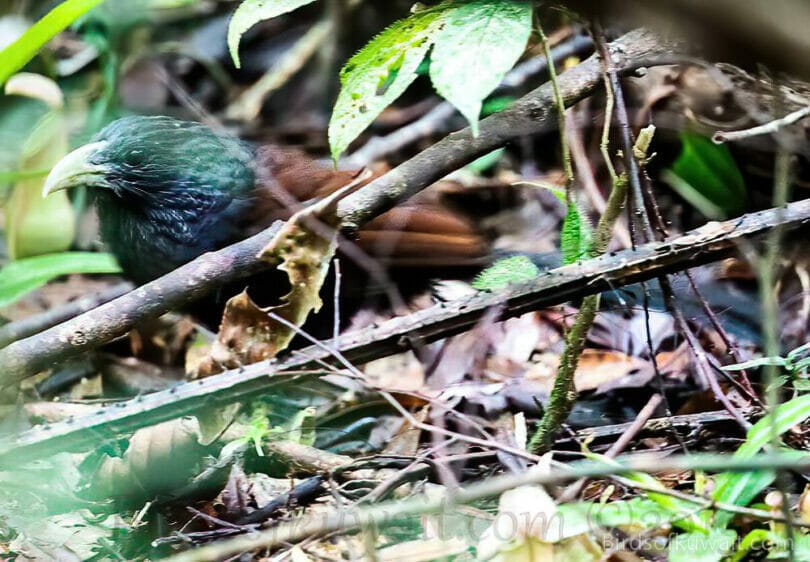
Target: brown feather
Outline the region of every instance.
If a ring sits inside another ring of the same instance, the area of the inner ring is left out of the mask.
[[[425,268],[445,268],[468,267],[485,263],[490,255],[490,246],[472,223],[439,204],[437,199],[427,194],[421,196],[417,204],[405,204],[388,211],[366,224],[360,231],[356,243],[365,252],[390,267]],[[301,152],[268,145],[257,150],[258,200],[250,222],[255,232],[277,220],[285,220],[310,201],[323,197],[348,184],[356,177],[356,173],[332,170],[314,162]]]

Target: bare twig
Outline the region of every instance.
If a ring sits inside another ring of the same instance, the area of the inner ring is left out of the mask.
[[[712,138],[714,142],[719,144],[741,140],[760,135],[776,133],[781,129],[785,127],[796,123],[810,116],[810,106],[802,108],[783,117],[758,126],[743,130],[723,132],[719,131],[714,134]]]

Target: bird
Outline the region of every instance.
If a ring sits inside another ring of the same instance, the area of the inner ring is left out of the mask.
[[[118,261],[125,276],[138,284],[147,283],[210,251],[214,251],[244,239],[270,226],[275,220],[286,220],[297,210],[328,195],[352,181],[356,174],[317,163],[299,151],[274,145],[257,145],[200,123],[163,116],[134,115],[114,120],[85,144],[62,158],[52,169],[44,182],[43,195],[80,186],[87,187],[98,212],[101,239]],[[428,280],[439,273],[456,278],[491,261],[490,244],[470,220],[430,198],[424,197],[392,209],[366,224],[352,243],[379,268],[383,268],[407,295],[427,286]],[[240,286],[222,289],[195,308],[206,316],[204,324],[215,325],[226,300],[248,284],[266,305],[281,297],[287,289],[279,274],[267,273],[249,279]],[[389,294],[391,288],[378,286],[384,281],[369,284],[368,264],[348,266],[343,284],[351,312],[374,295]]]

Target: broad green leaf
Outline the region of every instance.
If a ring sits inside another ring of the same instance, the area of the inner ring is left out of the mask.
[[[713,529],[708,534],[699,532],[685,533],[677,536],[669,543],[669,562],[719,562],[735,545],[737,533],[732,530]]]
[[[810,417],[810,395],[803,395],[778,406],[772,415],[765,416],[749,429],[745,442],[734,454],[734,458],[743,459],[753,457],[766,445],[771,441],[774,435],[779,436]],[[719,502],[742,506],[748,505],[761,491],[772,483],[776,475],[768,470],[736,473],[721,473],[716,476],[716,485],[712,497]],[[724,528],[734,516],[726,512],[718,512],[714,521],[718,528]],[[807,455],[804,452],[789,450],[785,452],[801,456]]]
[[[446,3],[436,7],[420,11],[391,25],[366,45],[347,62],[340,73],[341,89],[330,121],[328,133],[333,158],[337,160],[359,134],[368,127],[385,108],[402,94],[417,76],[417,69],[431,46],[435,36],[444,24],[443,14],[447,8]]]
[[[536,265],[526,256],[513,256],[497,260],[493,265],[481,272],[472,283],[473,288],[484,291],[493,291],[502,289],[511,284],[532,280],[538,276],[540,271]]]
[[[741,540],[737,549],[730,558],[729,562],[738,562],[744,559],[749,552],[754,548],[764,543],[775,543],[776,536],[770,530],[762,529],[754,529],[745,535]]]
[[[810,417],[810,395],[803,395],[781,404],[774,409],[774,413],[764,417],[748,430],[746,441],[734,454],[734,458],[750,458],[757,454],[763,447],[769,443],[774,435],[779,436],[804,421]]]
[[[475,0],[465,3],[460,3],[444,16],[445,25],[437,35],[431,56],[430,73],[432,81],[438,93],[453,104],[469,120],[474,136],[478,134],[478,122],[484,98],[494,90],[524,51],[531,32],[532,6],[530,2],[494,2],[490,0]]]
[[[227,42],[235,67],[240,69],[239,45],[241,38],[250,28],[261,21],[268,20],[313,2],[315,0],[244,0],[237,8],[232,17],[229,25]]]
[[[672,167],[669,179],[676,191],[710,218],[726,218],[740,213],[745,209],[747,194],[742,175],[727,146],[716,144],[706,137],[690,132],[681,133],[682,148],[680,155]]]
[[[24,67],[37,53],[42,46],[88,11],[102,2],[104,0],[66,0],[54,8],[47,14],[33,25],[19,38],[0,53],[0,85],[6,82],[9,77]]]
[[[689,512],[673,511],[650,499],[640,497],[636,497],[626,501],[612,501],[607,503],[587,502],[564,504],[558,506],[557,512],[564,523],[562,527],[563,534],[561,538],[570,538],[581,534],[592,533],[599,529],[622,527],[630,527],[641,530],[651,530],[660,528],[682,518],[694,510],[690,507]]]
[[[75,273],[96,273],[103,274],[120,272],[120,268],[112,255],[104,253],[80,252],[66,252],[32,257],[10,262],[0,270],[0,307],[7,306],[33,290],[60,276]]]

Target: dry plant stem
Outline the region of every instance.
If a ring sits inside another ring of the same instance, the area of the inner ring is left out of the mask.
[[[311,58],[319,49],[332,33],[334,25],[332,21],[324,20],[315,24],[289,49],[285,53],[272,68],[244,92],[225,109],[226,118],[248,122],[256,118],[259,114],[266,98],[273,92],[285,85]]]
[[[274,226],[265,232],[216,252],[204,255],[186,265],[103,306],[36,335],[14,343],[0,351],[0,386],[6,386],[125,334],[138,322],[181,307],[222,285],[250,275],[267,267],[257,256],[261,250],[273,237],[278,227]],[[463,165],[513,139],[546,129],[555,117],[552,86],[545,84],[521,98],[512,107],[481,120],[479,135],[474,138],[469,128],[450,135],[341,201],[338,213],[350,232]],[[635,30],[615,41],[621,53],[616,64],[623,71],[629,72],[645,61],[671,53],[673,47],[644,30]],[[599,83],[601,75],[598,58],[592,57],[559,76],[559,88],[567,106],[591,94]]]
[[[590,295],[583,300],[572,327],[565,337],[565,346],[547,408],[539,426],[529,442],[529,449],[539,455],[549,450],[558,431],[570,413],[577,396],[574,386],[574,378],[579,358],[586,342],[587,334],[594,322],[599,304],[599,295]],[[614,176],[615,180],[608,198],[605,211],[601,216],[594,235],[591,256],[598,256],[605,252],[615,224],[620,214],[627,196],[627,182],[625,176]]]
[[[645,426],[655,412],[659,405],[663,402],[663,398],[661,394],[654,394],[649,400],[639,413],[636,419],[628,425],[626,429],[604,454],[605,457],[614,458],[623,452],[624,450]],[[581,492],[587,481],[586,479],[580,479],[567,487],[557,499],[557,503],[566,503],[574,500]]]
[[[764,455],[747,459],[736,459],[723,455],[697,455],[684,456],[620,459],[619,465],[588,461],[576,464],[564,469],[553,469],[548,473],[539,474],[533,471],[489,478],[457,490],[452,503],[446,498],[428,498],[418,495],[402,501],[393,501],[301,517],[257,533],[225,540],[189,551],[167,559],[170,562],[212,562],[261,548],[272,548],[283,544],[326,533],[352,530],[369,526],[378,526],[397,518],[448,511],[455,506],[490,497],[494,497],[519,486],[555,484],[587,477],[600,477],[624,474],[635,471],[648,472],[693,470],[742,472],[779,469],[806,470],[810,468],[810,458],[797,459],[795,455]]]
[[[598,50],[603,56],[615,103],[616,116],[619,123],[628,179],[630,186],[630,200],[633,213],[641,225],[646,241],[655,240],[649,214],[646,207],[642,187],[642,171],[634,146],[628,113],[619,76],[614,61],[615,54],[611,45],[607,44],[600,25],[596,22],[593,26],[595,42]],[[751,426],[728,399],[713,374],[703,349],[685,319],[684,315],[676,303],[671,285],[667,277],[663,276],[659,280],[667,307],[675,319],[680,332],[684,335],[694,358],[699,375],[712,390],[719,402],[735,417],[742,427],[747,428]],[[645,311],[647,308],[647,296],[645,291]]]
[[[702,428],[726,426],[737,421],[725,410],[717,410],[717,411],[694,414],[678,415],[649,419],[639,431],[648,434],[654,435],[675,430],[684,433],[690,433]],[[579,430],[576,434],[576,441],[602,441],[623,435],[631,429],[635,422],[625,423]],[[755,411],[746,409],[745,414],[750,417]]]
[[[732,358],[735,363],[742,363],[743,361],[736,346],[733,343],[730,337],[717,316],[701,293],[691,271],[686,269],[684,273],[688,281],[693,292],[698,298],[704,313],[723,342]],[[733,377],[729,377],[729,381],[736,385],[746,396],[751,401],[758,406],[762,406],[762,402],[756,394],[746,371],[743,370],[739,372],[740,381],[736,381]]]
[[[765,234],[780,223],[785,230],[810,224],[810,200],[791,203],[782,210],[771,210],[754,213],[717,225],[705,232],[699,229],[678,238],[608,255],[549,271],[526,284],[511,287],[497,294],[481,293],[468,298],[446,303],[403,317],[395,318],[375,328],[342,335],[339,343],[329,342],[327,348],[337,348],[347,361],[360,364],[406,350],[416,345],[433,342],[468,330],[493,309],[499,309],[501,319],[512,317],[618,287],[720,259],[734,252],[744,240]],[[212,408],[252,398],[290,379],[282,372],[316,368],[319,360],[334,364],[332,351],[311,347],[300,351],[292,358],[255,364],[144,396],[106,408],[101,408],[94,414],[56,424],[38,426],[9,439],[0,440],[0,466],[13,466],[60,452],[96,446],[102,441],[142,427],[193,413],[202,408]]]

